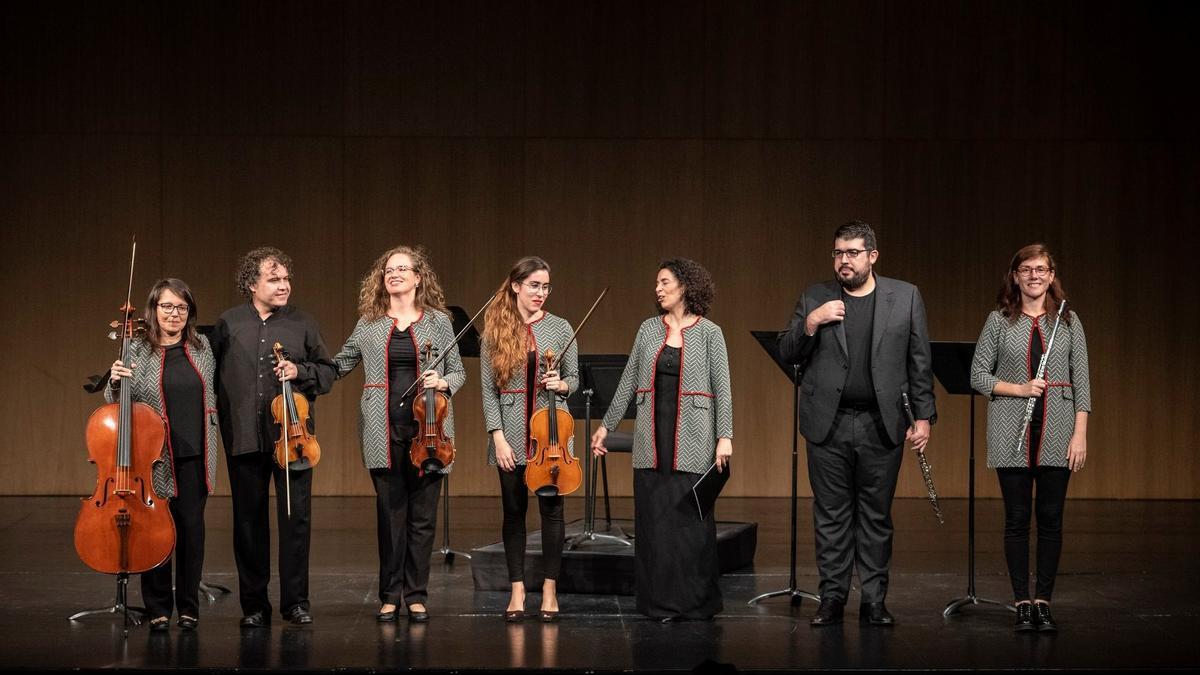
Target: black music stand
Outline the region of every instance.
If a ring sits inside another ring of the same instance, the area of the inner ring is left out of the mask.
[[[450,473],[442,476],[443,522],[443,531],[442,546],[435,552],[444,555],[444,563],[453,564],[455,557],[459,554],[469,560],[473,558],[469,553],[453,550],[450,546],[450,535],[449,514],[450,510],[449,487]],[[480,339],[478,331],[472,327],[464,333],[458,344],[460,357],[480,357]],[[449,305],[448,309],[451,315],[453,330],[456,335],[465,328],[471,318],[462,307]]]
[[[585,419],[585,447],[590,445],[592,414],[595,407],[595,414],[602,419],[607,412],[628,359],[624,354],[579,355],[580,385],[566,402],[573,417]],[[583,531],[567,539],[566,546],[569,550],[583,543],[600,540],[608,540],[632,547],[631,537],[618,526],[612,526],[608,494],[608,488],[605,458],[599,458],[604,478],[605,507],[607,530],[618,534],[604,534],[595,532],[596,464],[589,447],[583,449],[585,474],[585,494]],[[632,400],[622,418],[629,419],[636,417],[636,408]]]
[[[950,601],[943,612],[943,617],[949,617],[965,605],[989,604],[1007,608],[1015,612],[1015,606],[993,600],[981,598],[976,595],[975,580],[975,405],[976,393],[970,383],[970,371],[975,349],[975,342],[931,341],[932,368],[936,377],[949,394],[966,395],[970,398],[969,445],[968,537],[968,584],[965,596]]]
[[[777,331],[750,331],[753,336],[793,384],[792,461],[791,490],[791,536],[790,559],[790,580],[787,588],[758,595],[748,601],[747,605],[755,605],[761,600],[784,595],[789,596],[792,606],[799,606],[804,598],[820,602],[819,595],[798,589],[797,574],[797,557],[798,441],[800,370],[799,364],[790,364],[781,359],[778,344],[781,333]]]

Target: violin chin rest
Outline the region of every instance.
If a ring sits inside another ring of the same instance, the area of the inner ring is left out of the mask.
[[[559,495],[559,490],[557,486],[551,485],[547,485],[539,488],[535,491],[535,494],[540,497],[555,497]]]

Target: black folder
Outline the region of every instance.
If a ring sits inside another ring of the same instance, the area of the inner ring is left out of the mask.
[[[717,498],[730,475],[731,462],[727,461],[722,471],[717,471],[715,462],[697,481],[693,486],[691,491],[700,520],[704,520],[713,509]]]

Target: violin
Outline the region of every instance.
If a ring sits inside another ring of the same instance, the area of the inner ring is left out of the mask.
[[[410,445],[410,459],[413,465],[425,472],[439,471],[454,462],[455,456],[453,440],[446,436],[443,425],[449,411],[449,397],[433,388],[425,388],[423,394],[418,396],[413,405],[413,416],[419,428]],[[431,342],[427,341],[422,349],[422,360],[428,363],[431,358],[437,359],[437,353]]]
[[[321,451],[316,436],[309,432],[309,402],[302,394],[293,392],[290,380],[283,380],[281,384],[281,394],[273,398],[271,409],[274,423],[281,425],[281,433],[275,444],[274,457],[277,466],[285,469],[285,479],[287,506],[287,512],[290,518],[290,470],[306,470],[316,466],[320,460]],[[281,342],[276,342],[273,346],[274,355],[277,362],[286,359]]]
[[[574,424],[572,415],[568,411],[557,406],[557,392],[549,392],[549,405],[535,411],[530,420],[530,441],[534,450],[533,457],[526,462],[525,481],[529,490],[541,497],[551,497],[569,494],[577,490],[582,482],[582,471],[578,461],[568,450],[568,442],[574,435]],[[545,352],[546,370],[554,370],[557,366],[553,349]]]
[[[98,572],[124,575],[151,570],[166,561],[174,549],[176,532],[167,499],[160,500],[154,493],[152,475],[155,466],[162,461],[166,430],[163,418],[149,405],[131,400],[131,382],[119,388],[119,402],[101,406],[90,415],[86,427],[88,460],[96,466],[97,480],[92,496],[83,499],[74,530],[75,548],[82,562]],[[131,339],[145,336],[145,320],[131,318],[134,310],[128,299],[120,309],[123,316],[122,322],[113,321],[111,327],[120,330],[122,362],[129,363]],[[118,335],[115,330],[109,337],[116,339]]]

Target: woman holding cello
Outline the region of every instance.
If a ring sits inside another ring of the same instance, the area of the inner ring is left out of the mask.
[[[217,436],[216,401],[213,387],[214,359],[208,340],[196,331],[197,307],[187,283],[169,277],[154,283],[145,305],[146,335],[130,342],[130,363],[114,361],[104,398],[113,403],[119,387],[129,387],[132,401],[148,404],[167,421],[168,432],[162,451],[162,462],[156,465],[153,475],[154,492],[168,498],[176,532],[174,594],[170,560],[141,575],[142,593],[152,631],[168,631],[173,605],[178,609],[178,625],[185,630],[195,630],[199,617],[199,594],[205,542],[204,509],[216,479]]]
[[[436,521],[440,477],[449,471],[453,457],[423,471],[410,457],[410,447],[427,422],[414,416],[432,416],[436,411],[416,405],[427,391],[444,398],[442,426],[437,434],[452,443],[454,433],[449,398],[466,380],[440,284],[423,248],[398,246],[379,256],[362,280],[359,299],[360,320],[335,359],[340,379],[362,362],[366,377],[360,403],[360,427],[363,458],[377,493],[377,532],[379,555],[379,623],[396,622],[398,605],[405,603],[410,622],[428,622],[427,591]],[[435,358],[434,350],[450,350],[445,359],[433,370],[422,366]]]
[[[566,320],[545,311],[544,305],[552,290],[549,265],[540,258],[530,256],[518,261],[495,293],[485,312],[485,326],[480,356],[484,418],[489,438],[489,462],[498,467],[503,509],[503,541],[512,591],[504,619],[512,623],[524,618],[525,588],[524,564],[526,540],[525,519],[529,496],[524,477],[530,449],[530,418],[538,408],[550,408],[550,396],[559,397],[557,403],[565,406],[565,399],[578,385],[577,349],[572,341],[572,329]],[[542,524],[542,548],[544,572],[540,618],[548,623],[557,619],[559,609],[556,588],[565,537],[563,496],[537,496]],[[540,356],[552,349],[559,370],[546,370]]]
[[[647,319],[639,329],[628,361],[604,421],[592,436],[592,448],[597,456],[604,455],[607,432],[616,428],[631,399],[636,396],[636,430],[633,452],[636,544],[635,563],[637,611],[663,622],[684,619],[710,619],[722,609],[714,516],[711,512],[701,521],[689,500],[692,486],[715,463],[718,472],[726,470],[732,451],[732,403],[727,349],[721,328],[706,318],[716,291],[709,273],[699,264],[683,257],[663,261],[655,279],[658,316]]]

